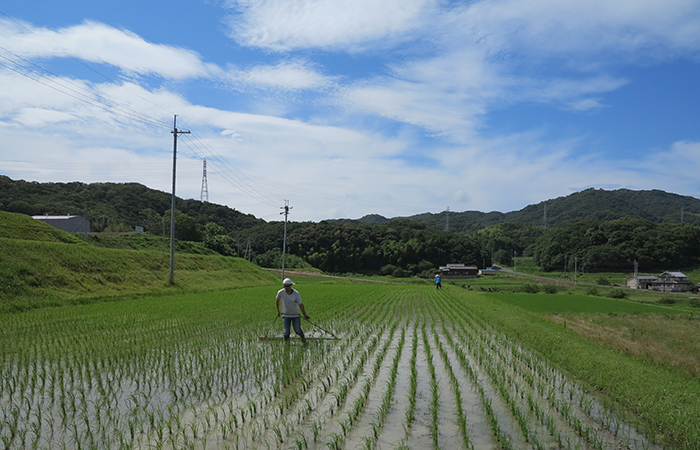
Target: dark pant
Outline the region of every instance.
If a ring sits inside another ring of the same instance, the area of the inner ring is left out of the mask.
[[[284,317],[283,315],[284,335],[285,338],[289,338],[290,334],[290,325],[293,325],[294,330],[296,334],[303,338],[304,338],[304,334],[301,328],[301,321],[299,316],[295,317]]]

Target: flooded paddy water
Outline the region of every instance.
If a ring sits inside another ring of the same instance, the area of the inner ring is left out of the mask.
[[[327,341],[322,334],[309,334],[319,339],[282,341],[274,339],[260,340],[254,329],[244,335],[200,328],[180,344],[157,349],[132,349],[117,358],[82,350],[73,355],[44,352],[49,345],[38,340],[25,352],[6,359],[0,369],[0,445],[7,449],[395,449],[556,449],[654,449],[658,448],[578,384],[466,311],[446,293],[404,287],[398,292],[386,290],[362,300],[358,313],[327,322],[343,339]]]

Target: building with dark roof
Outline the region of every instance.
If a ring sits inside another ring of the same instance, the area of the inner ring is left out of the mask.
[[[32,218],[39,220],[63,231],[74,233],[85,233],[90,232],[90,222],[82,216],[68,215],[63,216],[51,215],[32,216]]]

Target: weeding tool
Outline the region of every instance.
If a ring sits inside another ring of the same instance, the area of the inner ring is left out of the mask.
[[[331,331],[326,330],[308,319],[309,318],[305,318],[306,322],[307,321],[314,326],[324,332],[334,337],[335,339],[340,340],[341,338],[330,332]]]
[[[268,334],[259,336],[259,339],[262,340],[266,339],[268,336],[266,335]],[[276,321],[279,316],[276,316],[271,325],[270,324],[270,328],[274,325]]]

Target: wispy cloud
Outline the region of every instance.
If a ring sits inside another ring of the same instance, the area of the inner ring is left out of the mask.
[[[226,77],[233,83],[235,88],[254,89],[264,89],[288,91],[313,90],[320,90],[328,88],[335,84],[334,77],[326,76],[319,72],[313,64],[300,60],[284,61],[276,65],[255,65],[248,69],[244,70],[232,69]]]
[[[595,0],[497,0],[475,2],[463,8],[453,19],[457,22],[463,22],[463,30],[495,54],[507,49],[516,50],[522,55],[545,55],[571,59],[608,52],[629,57],[654,54],[657,58],[670,49],[697,50],[700,46],[700,4],[691,0],[672,0],[661,2],[650,0],[621,0],[617,1]]]
[[[104,24],[88,21],[79,25],[53,30],[6,20],[0,20],[0,33],[3,37],[3,47],[8,50],[25,58],[63,58],[72,57],[95,63],[112,65],[127,73],[138,75],[155,75],[171,79],[180,79],[210,76],[220,70],[214,65],[204,63],[195,51],[166,45],[150,43],[130,31],[117,29]]]
[[[420,16],[433,7],[435,1],[429,0],[230,0],[228,3],[235,14],[230,17],[228,22],[231,29],[230,36],[243,45],[281,51],[309,48],[342,49],[353,51],[366,47],[367,43],[381,40],[393,42],[400,38],[405,38],[407,32],[417,28],[421,21]]]

